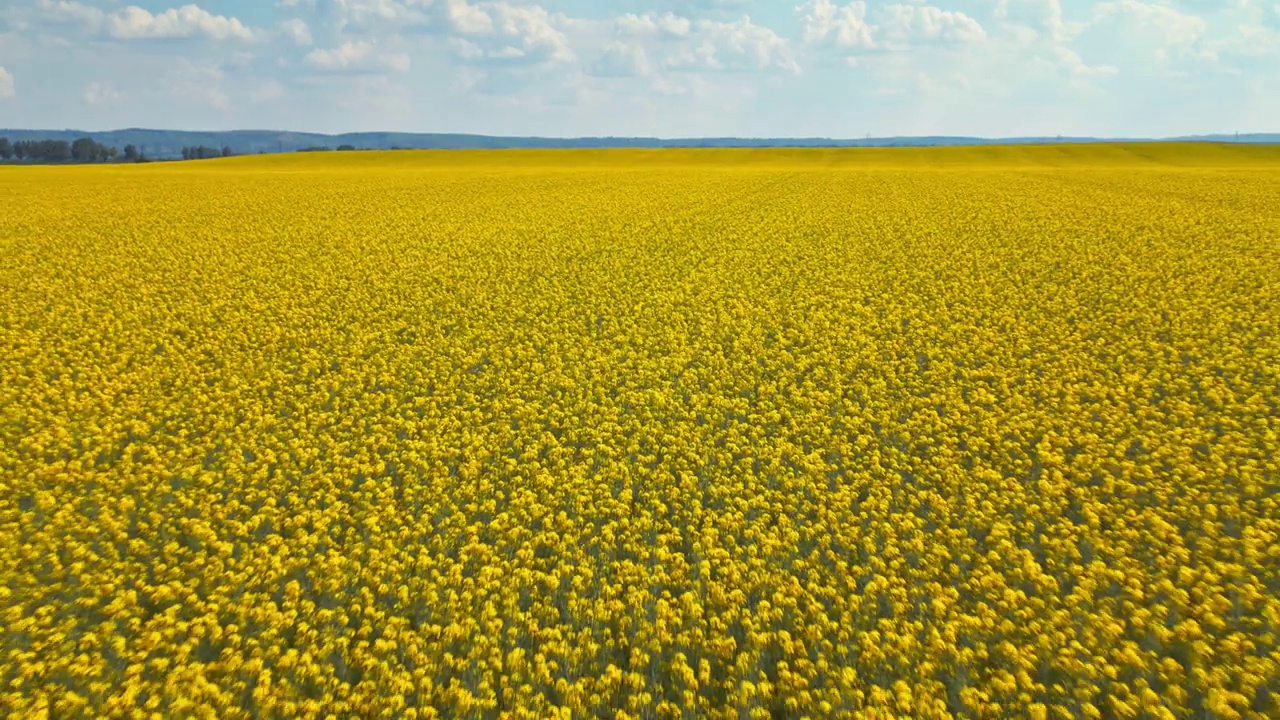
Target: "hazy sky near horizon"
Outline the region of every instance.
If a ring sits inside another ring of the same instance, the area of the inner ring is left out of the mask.
[[[132,126],[183,129],[281,129],[324,132],[384,130],[519,135],[732,136],[1045,135],[1164,136],[1183,134],[1280,131],[1280,0],[791,0],[200,0],[195,4],[155,0],[2,0],[0,4],[0,127],[109,129]]]

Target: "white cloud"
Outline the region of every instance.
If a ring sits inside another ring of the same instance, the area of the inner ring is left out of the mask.
[[[395,35],[408,28],[425,29],[431,33],[444,35],[451,57],[462,62],[477,63],[493,62],[500,65],[523,66],[551,63],[568,63],[577,58],[562,28],[583,24],[579,21],[560,15],[553,15],[539,5],[517,4],[500,1],[471,3],[466,0],[333,0],[337,29],[344,34],[370,39]],[[471,44],[453,42],[462,38]]]
[[[893,45],[907,45],[915,42],[964,44],[980,42],[986,38],[986,33],[977,21],[960,12],[943,10],[934,6],[895,4],[885,8],[885,19],[881,26]]]
[[[1065,19],[1060,0],[998,0],[994,14],[1002,52],[999,56],[1000,64],[1021,63],[1031,70],[1047,72],[1049,79],[1040,82],[1064,82],[1067,89],[1080,90],[1090,87],[1097,80],[1115,75],[1118,68],[1104,62],[1090,64],[1081,57],[1076,41],[1087,25],[1081,22],[1070,22]]]
[[[81,24],[92,31],[98,31],[106,15],[101,9],[84,5],[73,0],[40,0],[38,7],[42,17],[52,22]]]
[[[652,92],[664,96],[688,93],[691,87],[687,80],[699,74],[728,72],[763,73],[778,71],[800,73],[800,68],[793,55],[789,41],[770,28],[756,23],[748,15],[734,21],[688,18],[669,13],[627,13],[605,21],[575,20],[564,22],[557,16],[558,24],[570,33],[574,48],[580,48],[588,59],[584,64],[581,83],[590,87],[592,77],[645,77]]]
[[[544,65],[562,65],[572,63],[577,57],[562,27],[581,27],[586,26],[561,16],[553,16],[540,6],[516,6],[503,2],[469,5],[461,0],[450,0],[441,21],[449,36],[445,43],[454,59],[467,64],[492,64],[511,68]]]
[[[337,26],[340,31],[352,26],[363,29],[381,23],[409,24],[426,21],[426,15],[411,11],[407,6],[392,0],[337,0],[330,5],[337,16]]]
[[[1082,27],[1078,24],[1068,24],[1064,19],[1060,0],[998,0],[995,10],[995,16],[1002,24],[1016,28],[1025,28],[1057,42],[1066,41]]]
[[[1264,58],[1280,57],[1280,30],[1275,30],[1268,27],[1253,25],[1240,25],[1235,36],[1217,43],[1214,48],[1216,53],[1252,63]]]
[[[370,42],[347,40],[337,47],[328,49],[316,48],[309,52],[304,59],[305,64],[317,70],[332,72],[360,72],[383,71],[408,72],[411,63],[410,57],[403,53],[379,53]]]
[[[85,104],[94,108],[104,108],[116,106],[123,100],[123,95],[108,84],[97,82],[92,82],[87,86],[83,96]]]
[[[615,19],[614,23],[617,33],[624,36],[682,38],[687,37],[691,31],[692,23],[690,19],[667,12],[661,15],[646,14],[640,15],[629,13]]]
[[[1073,87],[1084,87],[1090,79],[1109,77],[1117,74],[1118,70],[1114,65],[1091,65],[1085,62],[1076,51],[1062,46],[1051,46],[1046,53],[1050,56],[1047,64],[1062,68],[1067,72]]]
[[[866,21],[866,7],[864,2],[857,0],[839,8],[830,0],[813,0],[796,8],[802,13],[803,39],[805,43],[816,44],[832,39],[840,47],[849,49],[874,47],[873,29]]]
[[[339,30],[364,32],[395,31],[410,27],[426,27],[442,33],[469,35],[482,35],[493,32],[495,21],[493,15],[505,2],[484,2],[472,4],[464,0],[332,0]]]
[[[1080,38],[1082,47],[1087,46],[1090,55],[1112,64],[1146,70],[1153,66],[1165,68],[1174,61],[1190,61],[1202,70],[1217,60],[1214,48],[1203,43],[1208,29],[1207,23],[1199,16],[1186,14],[1168,6],[1131,0],[1117,0],[1097,4],[1093,19]]]
[[[492,33],[509,43],[514,41],[527,56],[557,62],[566,62],[575,58],[565,35],[555,27],[548,12],[540,6],[514,6],[501,1],[488,6],[494,22]]]
[[[728,10],[744,0],[606,0],[606,4],[541,0],[268,0],[259,14],[204,0],[0,0],[0,61],[22,78],[22,103],[6,103],[4,116],[33,125],[93,122],[93,111],[117,101],[123,80],[161,63],[151,86],[130,89],[117,112],[120,122],[198,124],[214,110],[227,113],[226,124],[345,129],[355,122],[387,127],[394,119],[368,109],[376,99],[414,123],[430,108],[439,127],[528,132],[638,132],[795,133],[908,131],[936,123],[939,130],[993,134],[1043,127],[1067,133],[1075,126],[1139,135],[1162,117],[1177,116],[1180,126],[1273,117],[1277,101],[1263,91],[1280,67],[1278,0],[790,0],[797,13],[789,19]],[[89,39],[186,38],[197,42],[155,42],[143,47]],[[1211,109],[1171,112],[1195,96]],[[166,76],[182,56],[200,65]],[[717,102],[733,97],[744,115],[734,116]],[[812,63],[815,71],[795,79],[778,77]],[[52,81],[34,87],[28,78],[47,73]],[[874,102],[877,91],[895,94],[891,102]],[[808,107],[806,114],[777,108]]]
[[[663,66],[668,69],[688,71],[695,71],[718,70],[724,69],[724,64],[718,59],[715,46],[706,43],[694,46],[684,47],[669,54],[663,62]]]
[[[15,77],[4,67],[0,65],[0,99],[12,98],[16,96]]]
[[[797,73],[801,70],[791,54],[788,42],[771,29],[752,22],[748,16],[734,22],[721,22],[709,20],[698,20],[693,24],[694,38],[698,45],[693,54],[694,60],[693,66],[711,70],[726,69],[752,69],[756,70],[777,69]]]
[[[281,32],[297,46],[308,46],[313,45],[313,38],[308,24],[303,20],[299,18],[293,18],[280,23]]]
[[[473,62],[481,60],[485,57],[485,50],[475,43],[464,38],[452,37],[446,42],[452,56],[464,62]]]
[[[194,4],[189,4],[154,14],[140,7],[133,5],[108,13],[100,9],[69,0],[40,0],[39,9],[42,17],[53,22],[79,24],[91,33],[104,32],[111,38],[124,40],[204,37],[217,41],[232,40],[249,41],[254,39],[254,32],[237,18],[215,15]]]
[[[1192,45],[1204,35],[1207,27],[1205,22],[1201,17],[1182,13],[1168,6],[1141,2],[1137,0],[1116,0],[1097,4],[1095,11],[1095,22],[1104,22],[1115,19],[1126,22],[1134,29],[1140,28],[1156,35],[1161,43],[1168,46]]]
[[[464,0],[448,0],[445,9],[450,29],[463,34],[484,34],[493,31],[493,18],[481,7],[470,5]]]
[[[750,0],[678,0],[674,3],[688,11],[709,10],[731,10],[740,8],[749,4]]]
[[[507,45],[499,48],[488,53],[487,57],[498,60],[519,60],[526,57],[526,51],[513,46]]]
[[[253,32],[238,19],[212,14],[195,5],[186,5],[179,8],[172,8],[156,15],[136,6],[130,6],[107,16],[106,27],[109,35],[118,39],[164,38],[187,38],[200,35],[219,41],[232,39],[244,41],[253,40]]]

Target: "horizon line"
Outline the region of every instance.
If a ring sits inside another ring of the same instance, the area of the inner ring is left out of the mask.
[[[1145,136],[1041,134],[1007,135],[996,136],[932,134],[910,135],[865,135],[861,137],[778,135],[705,135],[671,136],[649,135],[578,135],[574,136],[495,134],[468,132],[375,130],[323,132],[261,128],[240,128],[227,130],[185,129],[132,126],[102,130],[86,130],[78,128],[26,128],[12,127],[0,128],[0,132],[73,132],[91,134],[104,134],[136,131],[210,134],[267,133],[336,137],[356,135],[403,135],[467,137],[493,139],[544,140],[589,140],[606,139],[669,141],[746,140],[863,142],[873,140],[925,139],[929,138],[992,141],[1030,139],[1090,140],[1111,141],[1164,141],[1216,137],[1245,137],[1263,135],[1276,135],[1280,132],[1217,132],[1161,136]]]

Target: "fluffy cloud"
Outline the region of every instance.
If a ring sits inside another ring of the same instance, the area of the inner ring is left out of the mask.
[[[338,16],[338,28],[358,32],[417,27],[428,27],[440,32],[457,33],[461,35],[482,35],[494,30],[493,10],[504,3],[489,3],[472,5],[465,0],[334,0],[333,10]]]
[[[345,36],[383,37],[409,31],[444,36],[453,58],[464,63],[515,66],[568,63],[577,58],[562,28],[573,23],[566,17],[553,15],[540,5],[514,4],[503,1],[470,3],[466,0],[333,0],[337,30]],[[456,42],[461,37],[466,43]]]
[[[471,41],[464,38],[452,37],[446,42],[452,57],[463,62],[470,63],[478,62],[483,60],[485,56],[485,52],[483,48]]]
[[[229,123],[346,129],[353,122],[385,126],[394,116],[371,111],[376,99],[412,124],[430,107],[438,123],[467,130],[481,116],[488,130],[602,132],[711,128],[738,133],[771,126],[771,134],[840,132],[841,128],[905,130],[945,117],[947,131],[974,132],[987,116],[991,134],[1013,126],[1068,132],[1075,117],[1096,132],[1144,100],[1152,108],[1163,95],[1185,105],[1193,87],[1216,109],[1195,116],[1275,118],[1276,101],[1264,89],[1280,70],[1280,5],[1271,0],[800,0],[790,24],[772,14],[742,15],[743,0],[613,0],[589,5],[541,0],[273,0],[256,4],[253,17],[204,0],[0,0],[0,59],[10,72],[0,73],[0,95],[12,96],[12,74],[24,78],[20,102],[6,102],[4,116],[32,125],[88,124],[108,115],[123,122],[199,124],[211,108]],[[135,88],[109,113],[90,113],[112,104],[125,80],[148,72],[159,61],[163,69],[146,88]],[[1127,118],[1122,134],[1140,134],[1156,120]],[[87,38],[123,40],[170,38],[170,43],[86,42]],[[48,74],[54,80],[34,87],[25,79]],[[745,114],[726,121],[729,100]],[[801,117],[777,108],[810,107]]]
[[[480,7],[471,5],[464,0],[448,0],[444,5],[445,17],[449,28],[456,32],[464,34],[484,34],[492,32],[494,25],[493,19],[488,12]]]
[[[881,26],[890,43],[899,46],[904,46],[914,42],[962,44],[980,42],[986,38],[986,33],[977,21],[960,12],[943,10],[934,6],[896,4],[885,7],[885,18]]]
[[[665,12],[640,14],[626,13],[608,20],[573,20],[563,25],[574,43],[586,57],[581,84],[590,87],[591,78],[643,78],[645,82],[628,85],[614,82],[609,85],[615,90],[624,86],[647,97],[707,96],[714,88],[749,83],[753,75],[800,72],[800,67],[793,55],[789,41],[770,28],[756,23],[747,15],[733,21],[689,18]]]
[[[1131,0],[1117,0],[1098,4],[1095,9],[1095,22],[1117,21],[1124,23],[1132,29],[1143,29],[1157,37],[1160,43],[1167,46],[1183,46],[1192,45],[1204,35],[1207,27],[1205,22],[1201,17],[1182,13],[1168,6]]]
[[[250,42],[255,36],[254,31],[236,18],[212,14],[193,3],[154,14],[140,7],[132,5],[110,13],[72,0],[40,0],[39,8],[43,17],[52,22],[79,24],[91,32],[101,32],[112,38],[124,40],[141,39],[162,39],[204,37],[217,41],[233,40]]]
[[[803,39],[806,43],[813,44],[833,40],[838,47],[849,49],[874,47],[872,27],[866,21],[866,4],[860,0],[856,0],[842,7],[838,7],[830,0],[813,0],[797,8],[802,14]]]
[[[38,7],[43,18],[52,22],[81,24],[95,31],[99,29],[106,15],[101,9],[84,5],[72,0],[40,0]]]
[[[499,42],[517,52],[519,58],[537,61],[566,62],[574,60],[574,54],[565,35],[556,27],[549,13],[541,6],[515,6],[502,2],[484,6],[492,20],[492,28],[485,33],[491,42]]]
[[[797,73],[801,70],[791,55],[788,42],[770,28],[753,23],[748,16],[734,22],[720,22],[700,19],[693,24],[696,34],[702,41],[700,48],[710,48],[712,61],[706,69],[734,69],[745,68],[759,70],[774,68]]]
[[[1060,42],[1067,40],[1081,28],[1080,24],[1070,25],[1064,19],[1060,0],[998,0],[995,10],[995,18],[1006,26],[1024,28],[1053,41]]]
[[[994,14],[1000,42],[997,47],[999,61],[1005,63],[1023,62],[1029,72],[1042,73],[1048,78],[1038,75],[1044,83],[1065,83],[1066,89],[1079,90],[1087,88],[1100,79],[1116,75],[1117,67],[1101,62],[1091,64],[1083,59],[1077,47],[1077,38],[1089,25],[1084,22],[1067,21],[1059,0],[998,0]]]
[[[349,40],[336,47],[327,49],[317,48],[309,52],[304,59],[305,64],[313,69],[328,72],[378,72],[385,71],[408,72],[411,62],[409,56],[403,53],[382,53],[377,51],[373,44],[366,41],[353,41]]]
[[[685,17],[681,17],[668,12],[661,15],[646,14],[641,16],[631,13],[624,14],[613,21],[617,33],[624,36],[641,37],[660,37],[674,39],[687,37],[690,33],[692,26],[692,21]]]
[[[944,10],[934,6],[915,4],[891,4],[881,8],[875,23],[869,22],[866,4],[859,0],[838,7],[832,0],[811,0],[798,6],[804,42],[809,45],[832,44],[845,51],[875,48],[903,50],[914,44],[964,44],[980,42],[986,39],[986,32],[978,21],[960,12]]]
[[[214,15],[192,3],[176,9],[172,8],[155,15],[137,6],[129,6],[106,17],[107,34],[119,39],[158,38],[187,38],[199,35],[218,41],[231,39],[243,41],[253,40],[253,32],[236,18]]]
[[[308,24],[303,20],[299,18],[293,18],[280,23],[281,32],[297,46],[309,46],[313,44],[313,38]]]
[[[686,11],[691,12],[702,10],[735,10],[740,8],[749,4],[751,0],[676,0],[676,4]]]
[[[385,27],[404,26],[429,23],[432,15],[424,8],[417,8],[418,2],[400,2],[396,0],[334,0],[329,7],[336,17],[338,29],[343,30],[350,28],[360,30],[371,30]]]
[[[1081,45],[1088,47],[1088,56],[1117,66],[1146,70],[1153,65],[1164,66],[1176,62],[1190,61],[1202,68],[1211,66],[1216,57],[1214,49],[1202,43],[1209,27],[1201,16],[1187,14],[1165,5],[1128,0],[1098,3],[1091,22],[1079,38]]]
[[[0,99],[13,98],[16,94],[15,80],[13,75],[4,67],[0,65]]]

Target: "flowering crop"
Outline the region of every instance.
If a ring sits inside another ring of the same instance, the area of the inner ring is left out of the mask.
[[[0,708],[16,717],[607,717],[1236,718],[1280,715],[1280,251],[1280,151],[1230,146],[1155,145],[857,151],[615,151],[315,154],[127,167],[0,168],[0,684]]]

